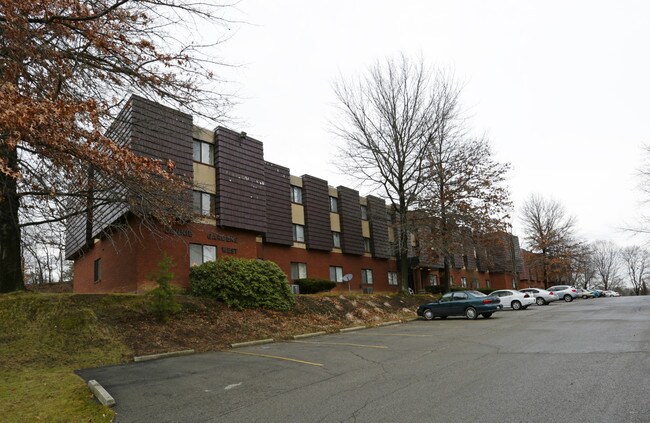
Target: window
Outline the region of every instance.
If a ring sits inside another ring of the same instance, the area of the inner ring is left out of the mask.
[[[467,279],[468,278],[464,277],[459,278],[461,279],[461,287],[466,288],[467,288]]]
[[[362,269],[361,273],[362,277],[362,283],[365,284],[373,284],[372,270],[370,269]]]
[[[486,284],[486,288],[491,288],[490,284],[490,280],[486,280],[485,282]]]
[[[512,282],[512,289],[516,289],[516,281],[513,277]]]
[[[388,285],[398,285],[398,279],[397,272],[388,272]]]
[[[303,203],[302,196],[302,188],[297,186],[292,185],[291,188],[291,201],[294,203],[301,204]]]
[[[453,286],[454,282],[453,276],[450,275],[449,278],[449,286]]]
[[[304,231],[304,225],[294,224],[293,227],[293,240],[296,242],[305,242]]]
[[[474,288],[476,289],[480,289],[480,285],[479,280],[475,278],[473,281]]]
[[[431,274],[429,276],[429,281],[431,286],[436,286],[439,284],[437,275]]]
[[[371,247],[370,238],[364,237],[364,252],[366,253],[370,253],[371,251]]]
[[[307,278],[307,263],[291,262],[291,276],[292,280],[303,279]]]
[[[335,197],[331,196],[329,197],[330,207],[330,212],[334,213],[338,213],[338,199]]]
[[[211,261],[215,261],[217,257],[217,253],[216,246],[208,245],[194,244],[190,244],[190,266],[199,265]]]
[[[330,266],[329,269],[330,281],[335,282],[343,282],[343,268],[338,266]]]
[[[340,232],[337,232],[333,231],[332,234],[333,240],[333,244],[334,248],[341,248]]]
[[[101,258],[99,258],[94,261],[94,282],[99,282],[101,279]]]
[[[368,215],[367,206],[363,205],[360,206],[361,210],[361,219],[364,220],[368,220]]]
[[[468,298],[467,294],[464,292],[455,292],[457,293],[453,293],[453,300],[456,301],[467,300]]]
[[[208,143],[197,140],[193,140],[193,159],[194,161],[209,165],[214,165],[214,148],[213,144]]]
[[[203,216],[215,216],[215,195],[203,192],[197,191],[193,191],[193,210],[195,214]]]

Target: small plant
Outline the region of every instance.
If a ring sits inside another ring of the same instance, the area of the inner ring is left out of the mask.
[[[158,319],[164,322],[168,321],[171,315],[175,314],[180,310],[180,306],[176,301],[174,297],[175,291],[171,283],[174,280],[175,276],[171,269],[174,265],[171,257],[165,255],[158,265],[158,270],[149,277],[159,285],[149,293],[154,297],[151,303],[151,309]]]
[[[336,285],[336,283],[327,280],[314,278],[308,278],[304,279],[299,279],[294,281],[295,284],[299,285],[300,293],[303,294],[312,294],[329,291],[333,289]]]

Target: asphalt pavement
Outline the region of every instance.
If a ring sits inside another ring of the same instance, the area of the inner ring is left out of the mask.
[[[281,342],[221,352],[209,353],[101,368],[80,370],[78,374],[86,380],[96,379],[116,400],[117,422],[479,422],[650,422],[650,296],[593,299],[531,307],[526,310],[497,312],[491,319],[467,320],[463,318],[413,322],[346,333],[328,335],[291,342]]]

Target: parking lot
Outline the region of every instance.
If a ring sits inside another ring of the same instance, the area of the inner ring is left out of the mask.
[[[526,310],[497,312],[492,319],[467,320],[460,318],[409,323],[232,350],[80,371],[84,379],[97,379],[116,399],[117,422],[292,422],[503,421],[646,422],[650,420],[648,393],[650,377],[650,297],[621,297],[534,306]]]

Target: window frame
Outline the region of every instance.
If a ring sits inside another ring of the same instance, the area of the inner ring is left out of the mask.
[[[291,185],[291,202],[297,204],[303,204],[303,198],[302,187],[295,185]]]
[[[364,284],[369,285],[373,285],[373,274],[372,269],[362,269],[361,272],[361,283]]]
[[[305,243],[305,226],[300,224],[293,224],[293,240],[294,242]]]
[[[203,141],[197,139],[193,139],[193,153],[192,158],[194,162],[200,163],[205,165],[214,166],[214,144]],[[207,162],[204,156],[207,154],[208,156]],[[208,148],[206,153],[205,148]],[[197,158],[197,151],[198,153],[198,161]],[[196,148],[198,144],[198,149]]]
[[[293,281],[301,279],[306,279],[307,277],[307,263],[301,262],[292,262],[290,263],[291,275],[291,280]],[[298,277],[294,277],[294,273],[297,274]],[[304,271],[304,276],[303,273],[303,269]]]
[[[338,210],[338,198],[333,196],[329,196],[330,208],[330,212],[333,213],[339,213]]]
[[[333,282],[339,283],[343,283],[343,267],[341,266],[329,266],[329,271],[330,281]],[[339,269],[340,271],[340,278],[339,275]],[[334,280],[333,278],[334,275]]]
[[[203,217],[213,217],[216,213],[216,196],[213,194],[205,192],[198,190],[193,190],[193,212],[197,215]],[[197,208],[197,194],[199,195],[198,200],[198,211]],[[208,204],[206,209],[206,200]]]
[[[388,285],[391,286],[398,286],[399,284],[399,282],[398,273],[394,271],[388,271]],[[394,279],[394,281],[391,280]]]
[[[360,205],[360,209],[361,219],[362,220],[366,221],[370,219],[368,219],[368,210],[367,205]]]
[[[94,282],[96,283],[101,281],[102,274],[101,263],[101,257],[94,260],[93,269],[93,274]]]
[[[332,231],[332,234],[333,248],[336,248],[341,249],[341,233],[337,231]]]
[[[363,237],[364,245],[364,253],[371,253],[371,239],[368,237]]]
[[[217,250],[217,246],[206,244],[190,243],[188,252],[190,264],[190,267],[203,264],[212,261],[216,261],[218,257]],[[201,257],[199,262],[194,263],[193,256],[197,251],[192,251],[193,247],[200,247],[200,251]],[[206,251],[212,251],[212,254],[206,254]],[[210,257],[211,255],[214,259],[206,259],[206,257]]]

